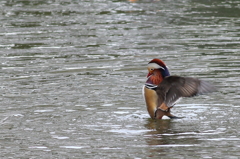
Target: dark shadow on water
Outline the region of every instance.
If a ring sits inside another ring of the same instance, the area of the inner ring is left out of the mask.
[[[146,135],[147,136],[146,140],[148,144],[148,145],[152,146],[153,145],[164,145],[172,143],[170,142],[172,141],[168,138],[170,137],[163,134],[167,134],[178,133],[176,132],[172,132],[172,128],[174,124],[173,125],[172,120],[155,120],[149,119],[145,125],[145,127],[152,130],[152,131],[147,132]]]
[[[181,120],[181,119],[158,120],[157,120],[148,119],[146,124],[144,126],[148,129],[152,130],[153,131],[148,131],[145,135],[145,137],[146,141],[149,146],[158,147],[157,149],[156,147],[156,151],[162,150],[163,151],[168,151],[169,146],[170,147],[174,147],[177,145],[195,145],[200,143],[201,141],[198,140],[197,134],[199,133],[198,130],[194,129],[194,125],[187,125],[183,123],[185,122],[177,122]]]
[[[156,120],[148,119],[148,123],[144,125],[146,126],[145,127],[149,128],[147,129],[151,129],[155,130],[154,129],[160,134],[165,133],[171,128],[171,124],[172,124],[171,120]]]

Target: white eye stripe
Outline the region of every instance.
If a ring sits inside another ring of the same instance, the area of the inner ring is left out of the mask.
[[[158,69],[160,68],[164,70],[166,69],[161,66],[155,63],[150,63],[149,62],[148,67]]]

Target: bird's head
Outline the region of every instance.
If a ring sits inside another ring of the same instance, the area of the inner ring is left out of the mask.
[[[167,76],[171,76],[170,75],[169,71],[167,67],[163,61],[159,59],[155,59],[151,60],[148,64],[147,69],[148,69],[148,73],[147,77],[149,77],[154,74],[154,72],[158,71],[159,72],[160,70],[161,74],[161,75],[163,78]]]

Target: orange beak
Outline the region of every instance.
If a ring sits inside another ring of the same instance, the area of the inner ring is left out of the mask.
[[[149,71],[149,74],[148,72],[147,78],[153,74],[153,71]]]

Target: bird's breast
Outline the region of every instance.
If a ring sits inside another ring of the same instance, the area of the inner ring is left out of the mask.
[[[151,89],[149,89],[144,86],[143,91],[143,95],[145,99],[146,104],[148,112],[152,119],[153,118],[154,120],[155,116],[155,112],[157,108],[158,97],[156,91]]]

